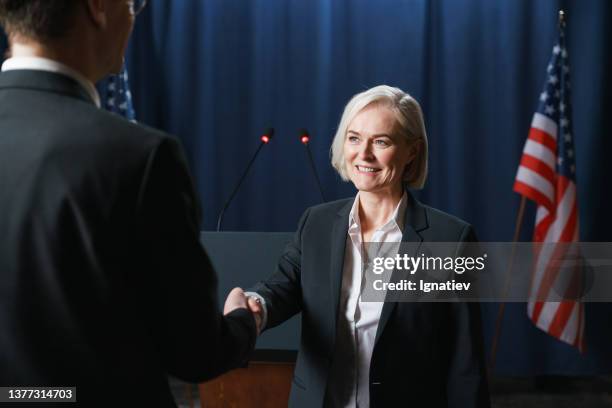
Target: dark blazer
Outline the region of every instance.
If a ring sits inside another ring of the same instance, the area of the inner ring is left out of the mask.
[[[83,89],[72,78],[52,73],[22,70],[0,73],[0,386],[77,386],[77,400],[84,406],[175,406],[167,382],[167,373],[189,381],[204,381],[242,363],[253,348],[255,337],[254,319],[244,308],[223,319],[218,307],[216,275],[199,241],[199,207],[181,149],[173,136],[135,124],[97,108]]]
[[[370,399],[372,407],[489,407],[489,400],[485,372],[479,307],[477,303],[413,303],[385,302],[381,314],[370,369]],[[257,285],[254,289],[265,298],[268,312],[268,328],[278,325],[297,313],[302,312],[301,338],[290,398],[290,407],[323,407],[331,369],[335,356],[336,329],[349,215],[354,199],[346,199],[309,208],[303,215],[293,241],[288,245],[275,273],[270,279]],[[409,195],[402,242],[463,242],[476,240],[472,227],[459,219],[421,204]]]

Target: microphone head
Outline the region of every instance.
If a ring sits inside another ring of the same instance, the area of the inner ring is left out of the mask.
[[[310,137],[308,131],[305,129],[301,129],[299,135],[300,133],[300,138],[301,142],[305,145],[309,143],[310,139]]]
[[[274,135],[274,128],[268,128],[264,134],[264,135],[261,136],[261,141],[266,144],[270,142],[270,141]]]

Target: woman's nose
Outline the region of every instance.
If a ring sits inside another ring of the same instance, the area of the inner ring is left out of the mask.
[[[366,159],[371,159],[373,156],[372,147],[371,143],[367,142],[363,143],[359,146],[359,153],[358,151],[359,158]]]

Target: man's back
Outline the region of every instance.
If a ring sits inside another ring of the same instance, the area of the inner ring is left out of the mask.
[[[190,380],[203,380],[241,362],[253,342],[253,328],[245,310],[234,312],[236,319],[221,319],[216,302],[216,278],[205,253],[198,244],[198,204],[177,142],[165,134],[136,125],[97,109],[77,82],[60,74],[22,70],[0,73],[0,279],[0,385],[77,386],[77,399],[101,405],[114,401],[171,405],[165,371]]]

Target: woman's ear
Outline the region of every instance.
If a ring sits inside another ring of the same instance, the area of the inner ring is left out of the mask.
[[[99,28],[103,29],[107,27],[106,4],[106,0],[85,0],[86,8],[89,16],[94,24]]]
[[[422,140],[418,140],[416,141],[411,143],[409,147],[409,151],[408,162],[410,164],[417,157],[421,150],[422,144]]]
[[[404,169],[403,179],[406,180],[410,178],[410,174],[413,164],[415,160],[418,156],[421,150],[422,143],[421,139],[411,143],[408,148],[408,154],[407,161],[406,165]]]

